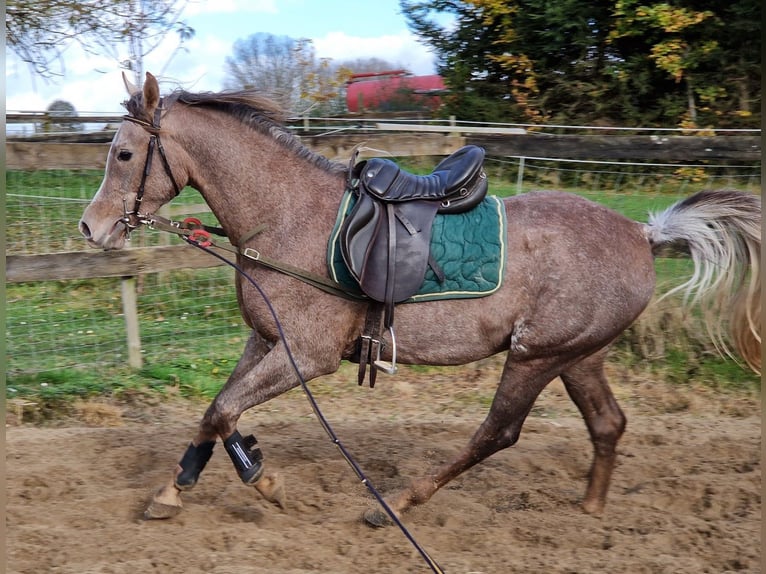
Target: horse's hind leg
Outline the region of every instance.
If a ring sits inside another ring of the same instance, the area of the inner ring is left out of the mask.
[[[561,359],[552,358],[515,363],[509,358],[505,364],[501,380],[488,414],[467,445],[453,460],[436,469],[433,473],[412,481],[409,487],[386,499],[390,508],[398,515],[417,505],[425,503],[442,487],[465,471],[491,455],[517,442],[524,422],[540,392],[562,370]],[[382,511],[374,509],[365,513],[365,519],[371,526],[382,526],[388,523],[388,519]]]
[[[616,446],[625,429],[626,419],[608,386],[604,371],[604,361],[606,353],[606,348],[586,358],[563,372],[561,376],[568,394],[579,409],[586,423],[594,449],[594,457],[590,471],[588,485],[582,506],[585,511],[592,514],[599,514],[603,511],[612,474],[616,460]]]

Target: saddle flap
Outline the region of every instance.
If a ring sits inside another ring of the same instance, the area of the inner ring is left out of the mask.
[[[436,212],[437,204],[425,202],[410,202],[388,207],[362,193],[341,229],[341,254],[351,274],[358,282],[363,292],[373,300],[383,302],[389,299],[394,302],[404,301],[417,292],[423,282],[428,263],[431,229]],[[389,231],[394,228],[393,237]]]
[[[360,196],[349,215],[345,220],[341,229],[341,241],[340,245],[342,257],[349,270],[356,280],[360,281],[368,254],[373,245],[375,236],[380,233],[382,221],[382,213],[383,209],[380,204],[366,196]]]

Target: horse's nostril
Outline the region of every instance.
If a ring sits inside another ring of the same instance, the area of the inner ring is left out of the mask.
[[[87,239],[91,239],[92,237],[91,232],[88,226],[85,222],[81,220],[78,225],[79,230],[82,235]]]

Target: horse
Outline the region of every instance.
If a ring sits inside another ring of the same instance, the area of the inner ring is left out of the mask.
[[[734,190],[704,190],[686,198],[641,223],[574,194],[551,191],[530,192],[503,199],[508,231],[504,279],[497,291],[486,297],[406,303],[395,307],[399,364],[458,366],[504,352],[505,360],[496,392],[484,420],[455,457],[384,498],[396,517],[425,502],[451,480],[493,454],[516,443],[536,398],[553,379],[559,378],[584,419],[594,451],[581,508],[588,514],[602,514],[616,460],[616,446],[626,427],[626,418],[608,386],[604,365],[609,345],[643,313],[655,295],[655,259],[670,249],[694,260],[693,277],[675,288],[683,292],[686,305],[700,305],[710,333],[722,353],[737,354],[755,371],[760,372],[760,241],[761,201],[757,195]],[[182,509],[182,494],[196,484],[219,438],[242,480],[275,505],[285,506],[284,481],[276,470],[266,469],[260,446],[254,436],[242,437],[237,426],[242,413],[309,380],[335,372],[344,360],[353,360],[370,301],[340,297],[242,254],[249,250],[316,276],[328,277],[326,250],[350,167],[313,152],[286,128],[283,114],[273,102],[252,90],[192,93],[178,88],[162,97],[157,79],[148,72],[142,89],[125,79],[127,114],[112,141],[102,183],[80,219],[78,228],[91,247],[108,250],[122,249],[132,231],[189,185],[201,193],[237,252],[236,262],[246,275],[258,277],[257,285],[239,274],[235,286],[242,317],[251,330],[242,355],[224,386],[206,409],[197,430],[167,482],[155,492],[144,513],[147,518],[171,518]],[[368,510],[364,516],[372,526],[387,523],[380,510]],[[284,327],[284,339],[271,314],[272,309]],[[391,360],[391,346],[384,347],[382,359]]]

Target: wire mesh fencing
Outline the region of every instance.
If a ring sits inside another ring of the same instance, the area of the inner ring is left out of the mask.
[[[119,278],[6,284],[6,374],[11,384],[14,377],[66,369],[102,368],[127,363],[124,311]],[[701,188],[731,187],[757,193],[761,186],[759,165],[721,166],[623,163],[619,162],[578,162],[541,158],[487,158],[491,178],[490,193],[509,195],[537,189],[565,189],[599,200],[635,219],[645,219],[647,205],[658,209]],[[239,315],[231,268],[219,267],[200,270],[177,270],[139,276],[137,294],[143,364],[181,360],[237,360],[249,332]],[[79,217],[99,186],[103,173],[91,171],[6,172],[6,255],[27,255],[66,252],[88,249],[77,228]],[[144,229],[132,236],[132,248],[180,242],[177,238]],[[176,201],[178,211],[203,203],[198,193],[188,188]],[[212,215],[194,213],[207,224],[217,223]]]

